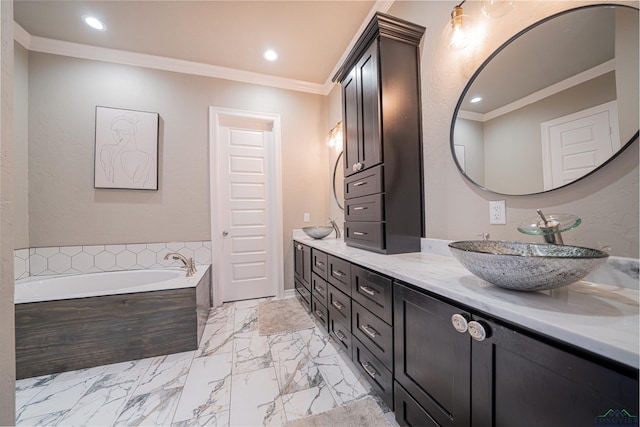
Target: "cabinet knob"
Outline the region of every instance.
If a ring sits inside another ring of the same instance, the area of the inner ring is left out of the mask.
[[[363,164],[359,162],[353,164],[352,169],[355,172],[359,171],[363,168]]]
[[[481,341],[485,340],[488,336],[488,330],[480,323],[476,321],[470,321],[468,324],[468,331],[472,338],[477,341]]]
[[[460,333],[464,333],[467,332],[468,327],[468,323],[466,318],[463,315],[459,314],[455,314],[451,316],[451,321],[454,328],[454,329]]]
[[[297,247],[298,250],[302,250],[303,249],[302,245],[298,244]]]

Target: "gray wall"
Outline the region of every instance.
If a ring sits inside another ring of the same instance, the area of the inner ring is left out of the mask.
[[[13,251],[14,246],[13,227],[13,181],[12,177],[13,167],[13,68],[14,56],[13,33],[13,2],[3,0],[0,4],[0,155],[0,275],[0,425],[15,425],[15,355],[14,310]]]
[[[580,216],[584,222],[578,228],[565,234],[565,242],[598,248],[610,244],[612,255],[638,258],[639,176],[637,142],[621,156],[591,176],[571,186],[545,194],[533,196],[503,196],[482,190],[467,181],[458,171],[454,164],[449,145],[449,127],[457,101],[469,79],[480,64],[499,46],[520,30],[541,19],[557,12],[589,3],[585,1],[518,1],[515,10],[503,18],[490,20],[482,16],[479,2],[466,2],[464,8],[465,12],[478,18],[484,23],[486,32],[478,47],[463,51],[448,51],[441,39],[441,33],[455,3],[447,1],[424,2],[396,1],[389,10],[390,14],[425,26],[427,30],[421,48],[421,68],[425,197],[426,233],[428,237],[456,240],[474,238],[482,232],[489,232],[493,239],[536,241],[540,239],[519,233],[516,228],[522,220],[535,216],[535,209],[556,213],[570,213]],[[489,225],[488,201],[505,199],[507,208],[507,225]]]
[[[28,194],[28,51],[19,44],[14,42],[15,55],[14,70],[14,149],[13,157],[14,173],[14,195],[23,195],[14,199],[14,232],[15,240],[14,244],[16,249],[29,248],[29,227]]]
[[[39,53],[30,52],[28,62],[29,134],[28,184],[29,224],[28,239],[30,247],[100,244],[210,240],[208,143],[208,107],[213,106],[280,114],[282,123],[282,146],[285,273],[288,280],[292,270],[291,229],[303,227],[303,212],[309,212],[313,221],[326,221],[328,209],[326,198],[317,196],[328,192],[328,184],[324,178],[328,167],[329,152],[326,147],[327,118],[326,97],[262,86]],[[159,191],[93,189],[94,119],[96,105],[146,111],[158,112],[161,118]],[[286,288],[293,287],[287,279]]]
[[[484,123],[485,158],[485,186],[501,193],[511,194],[536,193],[544,190],[541,138],[541,123],[584,110],[616,99],[616,89],[615,74],[613,71],[491,120]]]

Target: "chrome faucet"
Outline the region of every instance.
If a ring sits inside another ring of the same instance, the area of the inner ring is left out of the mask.
[[[188,258],[177,252],[171,252],[173,253],[168,253],[164,256],[164,260],[168,260],[171,256],[174,260],[180,260],[184,265],[180,267],[186,269],[186,277],[192,277],[197,270],[193,258]]]
[[[334,229],[335,230],[336,238],[340,238],[341,236],[340,228],[338,226],[334,219],[329,218],[329,221],[331,225]]]
[[[536,211],[543,221],[538,225],[541,232],[546,243],[564,245],[563,239],[561,233],[559,229],[560,222],[555,219],[547,219],[541,210],[537,209]]]

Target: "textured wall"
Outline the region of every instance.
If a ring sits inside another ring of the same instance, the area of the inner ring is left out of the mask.
[[[427,237],[456,240],[473,239],[482,232],[489,232],[494,239],[537,241],[541,239],[524,235],[515,230],[519,222],[535,215],[535,209],[540,208],[547,213],[571,213],[582,217],[583,225],[565,234],[565,242],[593,247],[610,246],[612,255],[638,258],[638,193],[638,146],[637,142],[621,156],[591,176],[571,186],[545,194],[533,196],[503,196],[482,190],[467,181],[456,169],[450,150],[449,129],[455,106],[462,91],[475,70],[496,48],[522,29],[554,13],[592,2],[578,1],[518,1],[515,10],[503,18],[489,20],[481,15],[479,1],[465,2],[464,12],[486,21],[485,38],[476,50],[457,52],[448,51],[441,40],[441,33],[455,4],[449,1],[396,1],[389,11],[390,14],[425,26],[427,30],[421,48],[422,107],[425,172],[425,200]],[[507,225],[489,225],[488,201],[505,199],[507,207]],[[624,4],[634,4],[637,8],[638,2],[620,2]]]
[[[303,212],[309,212],[313,221],[326,218],[328,185],[324,178],[328,165],[328,151],[325,144],[326,126],[326,99],[322,96],[215,79],[31,52],[29,58],[29,240],[31,247],[163,242],[172,241],[210,240],[208,140],[208,107],[213,106],[279,114],[282,122],[282,145],[285,278],[292,277],[291,229],[303,227]],[[160,113],[160,191],[105,190],[93,188],[94,113],[96,105],[156,112]]]
[[[13,224],[13,177],[13,77],[14,67],[13,22],[13,2],[3,0],[0,4],[0,163],[0,425],[15,425],[15,374],[14,293],[13,264],[14,255],[13,246],[14,237]]]

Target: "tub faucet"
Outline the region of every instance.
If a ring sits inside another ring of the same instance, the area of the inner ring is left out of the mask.
[[[329,218],[329,221],[331,225],[334,229],[335,230],[336,238],[340,238],[341,236],[340,228],[338,226],[334,219]]]
[[[189,277],[193,276],[195,272],[197,272],[195,264],[193,258],[188,258],[177,252],[173,252],[165,255],[163,260],[167,260],[171,257],[175,260],[181,260],[184,265],[180,267],[186,269],[186,276]]]

